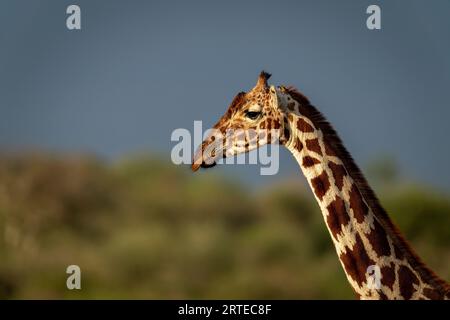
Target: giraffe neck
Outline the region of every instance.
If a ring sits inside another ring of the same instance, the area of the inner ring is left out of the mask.
[[[360,299],[443,299],[449,286],[433,274],[420,260],[400,235],[371,190],[366,184],[361,173],[342,145],[334,131],[315,108],[302,95],[293,93],[287,95],[286,102],[287,121],[291,130],[285,145],[297,160],[308,182],[319,205],[340,261],[349,283]]]

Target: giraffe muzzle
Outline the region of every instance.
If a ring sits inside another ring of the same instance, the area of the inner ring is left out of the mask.
[[[203,168],[205,169],[210,168],[216,166],[216,158],[214,153],[209,156],[204,155],[204,151],[208,145],[208,143],[207,142],[203,142],[201,146],[198,149],[193,159],[191,167],[192,171],[196,172],[199,168]]]
[[[217,165],[217,163],[215,161],[209,164],[203,161],[200,163],[195,163],[195,161],[194,161],[191,166],[192,171],[196,171],[200,168],[205,168],[203,169],[211,168]]]

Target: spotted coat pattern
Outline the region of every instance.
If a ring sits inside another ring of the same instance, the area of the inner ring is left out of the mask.
[[[247,93],[241,93],[237,95],[226,112],[213,128],[223,132],[227,129],[257,130],[256,144],[250,143],[252,139],[248,133],[243,135],[244,145],[232,145],[225,157],[247,151],[267,143],[273,143],[273,131],[265,130],[278,130],[276,142],[285,145],[296,159],[319,205],[339,259],[349,283],[360,299],[450,299],[450,289],[447,283],[437,277],[424,265],[394,228],[392,222],[384,211],[378,208],[379,204],[366,194],[357,175],[361,172],[347,159],[349,155],[342,156],[344,147],[333,138],[334,133],[314,117],[314,113],[309,112],[310,105],[308,99],[296,91],[268,85],[266,80],[271,76],[262,72],[255,87]],[[208,137],[202,144],[194,157],[192,169],[197,170],[206,159],[215,156],[202,152],[215,141]],[[374,266],[378,267],[381,276],[379,286],[373,286],[369,271]],[[259,116],[252,121],[245,116],[251,110],[257,110]]]

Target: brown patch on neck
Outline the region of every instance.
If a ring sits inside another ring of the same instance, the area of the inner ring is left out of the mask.
[[[336,185],[339,190],[342,190],[344,182],[344,176],[348,175],[344,167],[345,166],[339,165],[341,164],[336,164],[330,161],[328,164],[329,167],[332,172],[335,182]]]
[[[305,156],[304,158],[303,156],[303,163],[302,161],[303,166],[307,168],[315,165],[320,163],[321,162],[317,159],[309,156]]]
[[[334,238],[337,240],[337,235],[341,232],[342,226],[346,225],[350,222],[350,218],[347,212],[344,201],[337,195],[335,199],[330,203],[327,208],[328,214],[326,220],[329,228]]]
[[[307,139],[305,143],[306,143],[306,145],[307,149],[318,154],[322,156],[322,153],[319,142],[317,138],[313,139]]]
[[[423,291],[424,296],[429,299],[434,300],[440,300],[444,298],[437,290],[429,289],[430,288],[425,288]]]
[[[289,122],[287,117],[285,115],[283,118],[283,129],[284,139],[285,141],[289,141],[290,139],[290,135]]]
[[[410,300],[415,290],[414,285],[414,284],[418,285],[419,281],[412,271],[407,267],[403,266],[401,266],[398,271],[399,281],[400,292],[402,296],[405,300]]]
[[[400,260],[403,260],[404,256],[402,251],[400,251],[398,247],[394,245],[394,253],[396,258]]]
[[[367,206],[363,200],[361,195],[359,191],[355,185],[353,184],[349,193],[350,203],[350,207],[353,211],[354,218],[355,218],[358,223],[363,223],[365,218],[368,214],[369,210]]]
[[[389,256],[391,255],[391,251],[388,240],[388,237],[385,230],[382,227],[377,220],[373,220],[373,225],[374,227],[367,236],[368,239],[372,247],[376,253],[379,257],[384,256]]]
[[[306,133],[310,132],[314,132],[314,128],[303,119],[301,117],[297,122],[297,129],[301,131]]]
[[[380,267],[381,275],[381,280],[382,284],[386,286],[392,290],[395,282],[395,267],[392,263],[388,266],[385,266],[381,268]]]
[[[296,141],[294,147],[299,153],[303,148],[303,145],[299,138],[296,138]]]

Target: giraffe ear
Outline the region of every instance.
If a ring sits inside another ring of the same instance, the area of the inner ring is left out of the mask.
[[[271,76],[272,75],[264,71],[262,71],[259,76],[257,82],[256,86],[259,87],[266,87],[268,86],[267,81]]]

